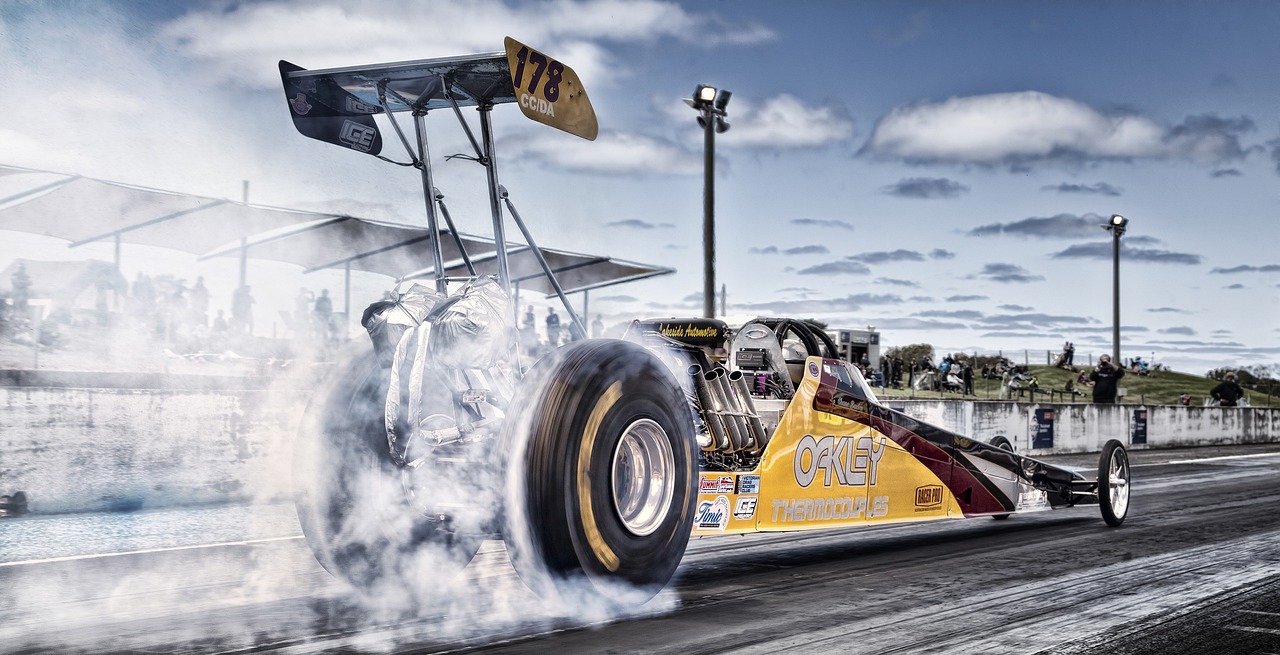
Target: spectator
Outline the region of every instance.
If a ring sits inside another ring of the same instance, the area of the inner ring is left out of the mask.
[[[1180,395],[1179,401],[1180,405],[1185,406],[1190,406],[1192,398],[1191,393],[1184,393]]]
[[[224,310],[219,309],[214,320],[213,319],[212,329],[215,334],[223,334],[227,332],[228,328],[228,323],[224,315]]]
[[[327,289],[322,289],[320,296],[315,299],[314,306],[314,317],[316,334],[322,338],[329,338],[331,327],[331,322],[333,311],[332,301],[330,297]]]
[[[558,344],[560,333],[560,319],[553,307],[548,307],[548,314],[545,320],[547,337],[549,345],[554,348]]]
[[[536,319],[533,306],[527,306],[527,308],[523,321],[523,327],[532,330],[535,328],[535,323]]]
[[[17,268],[11,277],[13,311],[17,317],[24,318],[28,317],[28,301],[30,297],[30,289],[32,285],[32,280],[25,270],[25,263],[19,262]]]
[[[974,388],[973,384],[974,378],[974,371],[972,365],[967,361],[963,363],[961,370],[961,378],[964,386],[963,393],[966,395],[974,395]]]
[[[591,336],[594,338],[600,338],[603,334],[604,326],[601,314],[597,314],[597,316],[593,321],[591,325]]]
[[[201,326],[206,326],[208,322],[209,293],[203,281],[203,276],[198,276],[197,281],[191,290],[190,295],[190,306],[191,312],[194,322]]]
[[[1112,404],[1116,402],[1119,380],[1124,376],[1124,369],[1113,365],[1109,355],[1103,354],[1099,358],[1097,367],[1089,375],[1090,382],[1093,387],[1093,402],[1101,404]]]
[[[1243,390],[1236,380],[1235,373],[1227,373],[1223,381],[1213,388],[1210,392],[1211,397],[1217,401],[1220,406],[1229,407],[1237,406],[1239,401],[1244,395]]]
[[[251,294],[251,286],[243,285],[236,290],[233,294],[230,325],[236,332],[246,332],[251,335],[253,330],[252,306],[255,302]]]

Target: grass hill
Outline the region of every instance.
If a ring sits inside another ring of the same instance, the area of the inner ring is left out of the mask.
[[[1192,394],[1191,405],[1200,407],[1218,381],[1203,376],[1163,370],[1142,377],[1128,372],[1120,382],[1127,395],[1120,401],[1125,404],[1176,405],[1182,393]],[[1030,366],[1029,373],[1037,378],[1041,392],[1036,394],[1036,399],[1045,402],[1091,402],[1091,389],[1081,385],[1076,396],[1065,392],[1066,382],[1074,379],[1083,368],[1077,367],[1076,372],[1049,366]],[[888,389],[882,393],[877,390],[878,395],[885,398],[956,398],[963,397],[953,392],[929,392]],[[1252,407],[1280,407],[1280,387],[1271,390],[1271,394],[1246,389],[1246,397]],[[974,379],[975,397],[982,400],[999,398],[1000,380]]]

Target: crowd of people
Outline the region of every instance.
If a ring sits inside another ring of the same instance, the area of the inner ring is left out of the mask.
[[[521,347],[527,356],[536,357],[563,344],[585,339],[586,336],[575,321],[569,320],[563,323],[559,314],[554,307],[547,307],[547,312],[543,320],[545,338],[539,337],[537,330],[537,318],[533,305],[528,305],[522,320],[520,330]],[[590,326],[590,337],[599,338],[604,335],[603,315],[597,314]]]

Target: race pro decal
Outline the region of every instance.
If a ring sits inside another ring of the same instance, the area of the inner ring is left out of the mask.
[[[712,501],[703,501],[699,504],[695,514],[695,527],[700,530],[710,530],[723,531],[728,524],[730,513],[729,499],[723,495],[719,495]]]

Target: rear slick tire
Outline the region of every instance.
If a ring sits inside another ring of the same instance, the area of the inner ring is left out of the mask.
[[[695,506],[696,452],[690,406],[676,379],[656,356],[635,343],[613,340],[590,340],[571,344],[547,357],[530,371],[511,406],[521,408],[521,415],[508,418],[506,444],[511,457],[508,473],[504,534],[515,570],[530,588],[543,597],[624,607],[642,605],[663,589],[673,576],[690,538]]]
[[[1130,503],[1130,466],[1126,448],[1117,440],[1112,439],[1105,444],[1101,452],[1098,470],[1098,498],[1102,516],[1107,525],[1114,527],[1120,526],[1126,518]]]
[[[343,357],[331,377],[308,404],[294,450],[295,504],[305,539],[323,568],[367,596],[389,597],[394,594],[409,603],[422,602],[464,568],[478,550],[483,536],[456,533],[436,518],[428,516],[413,504],[403,477],[408,469],[392,462],[385,428],[384,405],[390,370],[382,368],[372,350]]]

